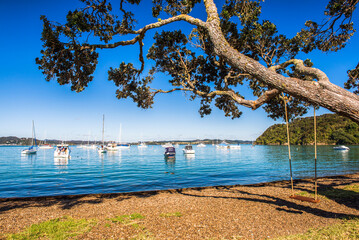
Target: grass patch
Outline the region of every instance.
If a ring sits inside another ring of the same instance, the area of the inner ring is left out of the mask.
[[[140,214],[136,213],[129,215],[125,215],[117,216],[113,218],[111,218],[107,219],[114,223],[121,223],[126,224],[136,221],[134,220],[144,219],[145,217]]]
[[[318,196],[323,199],[336,199],[334,200],[347,199],[358,198],[359,196],[359,184],[354,184],[350,185],[347,185],[343,187],[337,188],[333,188],[328,190],[324,190],[318,191]],[[315,197],[314,193],[310,193],[305,191],[304,191],[296,193],[296,195],[304,196],[314,198]]]
[[[65,217],[59,218],[54,219],[37,224],[33,224],[22,232],[14,234],[9,234],[7,239],[22,239],[26,240],[37,239],[50,239],[59,240],[71,238],[75,237],[91,230],[96,223],[96,220],[77,219],[79,220],[66,216]]]
[[[126,225],[130,225],[136,229],[145,230],[146,228],[138,223],[140,221],[137,221],[146,218],[142,215],[137,213],[135,213],[130,215],[126,215],[116,216],[117,217],[106,219],[114,223],[121,223]]]
[[[293,235],[277,238],[277,240],[305,240],[309,239],[314,240],[319,240],[324,239],[331,240],[344,239],[342,240],[353,239],[359,239],[359,218],[354,218],[350,219],[342,220],[342,222],[328,227],[315,229],[312,229],[303,234],[299,234]]]
[[[321,191],[320,190],[319,194],[324,196],[328,198],[339,200],[340,199],[347,199],[358,198],[359,196],[359,184],[351,184],[353,185],[349,185],[339,188],[335,188],[327,190]]]
[[[351,184],[353,185],[348,185],[343,188],[345,190],[352,191],[356,193],[359,193],[359,184]]]
[[[175,212],[173,213],[161,213],[160,216],[163,217],[180,217],[183,215],[179,212]]]

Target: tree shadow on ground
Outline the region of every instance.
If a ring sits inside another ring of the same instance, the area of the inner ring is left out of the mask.
[[[11,210],[20,208],[39,207],[44,207],[59,206],[62,210],[68,209],[85,204],[99,204],[103,202],[107,199],[114,199],[117,201],[121,201],[135,197],[144,198],[150,197],[159,193],[156,191],[151,191],[147,192],[121,193],[99,194],[70,195],[57,196],[45,197],[37,197],[15,198],[6,198],[0,199],[0,214]]]
[[[275,210],[296,214],[301,214],[304,212],[318,216],[328,218],[338,218],[359,217],[359,215],[334,212],[321,209],[315,203],[303,204],[303,202],[296,200],[286,199],[264,194],[258,194],[243,190],[235,189],[233,188],[241,186],[224,186],[220,187],[215,187],[218,191],[227,192],[231,194],[238,194],[242,195],[238,197],[228,196],[206,195],[189,193],[179,190],[177,192],[186,196],[205,198],[235,199],[256,202],[269,204],[278,206]],[[359,193],[355,191],[339,188],[341,187],[359,183],[358,179],[347,178],[343,177],[339,181],[333,180],[326,183],[318,184],[318,194],[338,203],[354,209],[359,210]],[[248,187],[255,188],[270,186],[291,189],[290,181],[283,181],[281,182],[277,182],[252,185]],[[308,185],[313,184],[313,180],[296,180],[295,183],[307,184],[304,186],[300,186],[296,191],[300,190],[314,193],[314,191],[308,190]],[[196,190],[202,192],[203,189],[197,188]]]
[[[331,180],[330,182],[330,178],[326,179],[322,184],[319,179],[318,188],[318,195],[325,198],[329,199],[338,203],[354,209],[359,210],[359,180],[349,178],[341,177]],[[301,184],[305,184],[307,186],[303,187],[302,185],[296,186],[296,190],[307,192],[314,197],[315,192],[314,191],[314,185],[311,189],[307,189],[309,184],[315,185],[313,180],[298,180]]]
[[[315,208],[316,205],[306,206],[294,201],[263,194],[255,194],[242,190],[234,189],[234,187],[240,187],[240,185],[235,186],[206,187],[202,188],[191,188],[188,190],[194,190],[201,191],[207,188],[214,188],[220,191],[227,191],[231,193],[235,193],[245,195],[244,197],[222,196],[205,196],[186,193],[188,189],[166,190],[141,192],[123,193],[95,194],[72,195],[45,197],[11,198],[6,198],[0,199],[0,214],[15,209],[33,207],[43,207],[58,206],[62,209],[68,209],[85,204],[99,204],[103,202],[107,199],[113,199],[117,201],[122,201],[133,198],[146,198],[151,197],[163,192],[170,193],[179,193],[183,195],[196,197],[215,198],[227,198],[251,201],[277,205],[277,211],[284,211],[299,214],[306,212],[314,214],[319,216],[331,218],[346,217],[358,217],[355,215],[336,213]],[[354,209],[359,210],[359,197],[357,192],[346,189],[340,189],[341,186],[352,184],[359,183],[359,179],[342,176],[338,176],[330,178],[322,178],[318,187],[318,192],[329,199]],[[281,188],[290,188],[290,181],[280,181],[276,182],[266,183],[244,186],[254,188],[270,186]],[[301,191],[314,192],[307,186],[313,184],[313,179],[308,180],[295,180],[296,191]]]

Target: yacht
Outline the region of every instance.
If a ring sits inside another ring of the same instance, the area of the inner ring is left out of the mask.
[[[346,146],[343,145],[339,146],[333,147],[334,150],[349,150],[350,148]]]
[[[173,157],[175,157],[176,153],[175,148],[173,147],[167,147],[165,148],[165,152],[164,154],[166,158]]]
[[[43,144],[39,146],[39,149],[53,149],[53,146],[50,144]]]
[[[202,148],[207,146],[203,143],[200,143],[196,146]]]
[[[115,151],[118,151],[118,148],[116,143],[108,143],[107,148],[108,151],[113,151],[111,152]]]
[[[229,148],[228,144],[224,141],[221,143],[216,145],[216,148],[219,149],[229,149]]]
[[[32,121],[32,142],[30,147],[21,151],[21,154],[25,155],[36,154],[37,152],[37,148],[35,132],[34,121]],[[35,142],[35,146],[34,144]]]
[[[195,154],[195,150],[193,149],[192,145],[186,145],[184,149],[183,148],[183,153],[186,154]]]
[[[70,157],[70,153],[71,151],[68,144],[59,144],[61,145],[57,145],[57,146],[54,153],[54,157],[57,158],[68,158]]]
[[[103,153],[107,153],[107,149],[104,143],[104,114],[103,116],[103,121],[102,136],[102,144],[98,149],[98,153],[102,154]]]
[[[147,148],[148,147],[145,143],[141,142],[137,147],[140,149]]]
[[[130,148],[130,144],[117,144],[117,148],[120,149],[129,149]]]

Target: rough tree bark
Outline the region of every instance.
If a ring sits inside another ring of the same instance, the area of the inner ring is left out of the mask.
[[[301,60],[291,60],[286,63],[271,68],[267,68],[258,62],[242,54],[230,46],[223,35],[220,26],[220,22],[216,6],[212,0],[204,0],[208,18],[205,25],[211,39],[215,47],[216,54],[226,59],[229,64],[240,69],[261,81],[278,90],[302,99],[310,103],[321,106],[329,110],[348,117],[359,123],[359,96],[352,93],[330,82],[326,74],[318,69],[305,67]],[[318,81],[306,81],[296,78],[286,77],[273,71],[276,69],[288,66],[289,64],[293,64],[297,70],[311,76],[315,77]]]

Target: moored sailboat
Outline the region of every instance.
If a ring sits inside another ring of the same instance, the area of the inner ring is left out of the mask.
[[[103,116],[103,121],[102,136],[102,145],[98,148],[98,152],[101,153],[107,153],[107,149],[105,145],[104,144],[104,114]]]
[[[32,154],[36,154],[37,152],[37,148],[35,132],[34,121],[32,121],[32,142],[30,147],[26,149],[22,150],[21,154],[27,155]],[[35,142],[35,146],[34,144]]]

